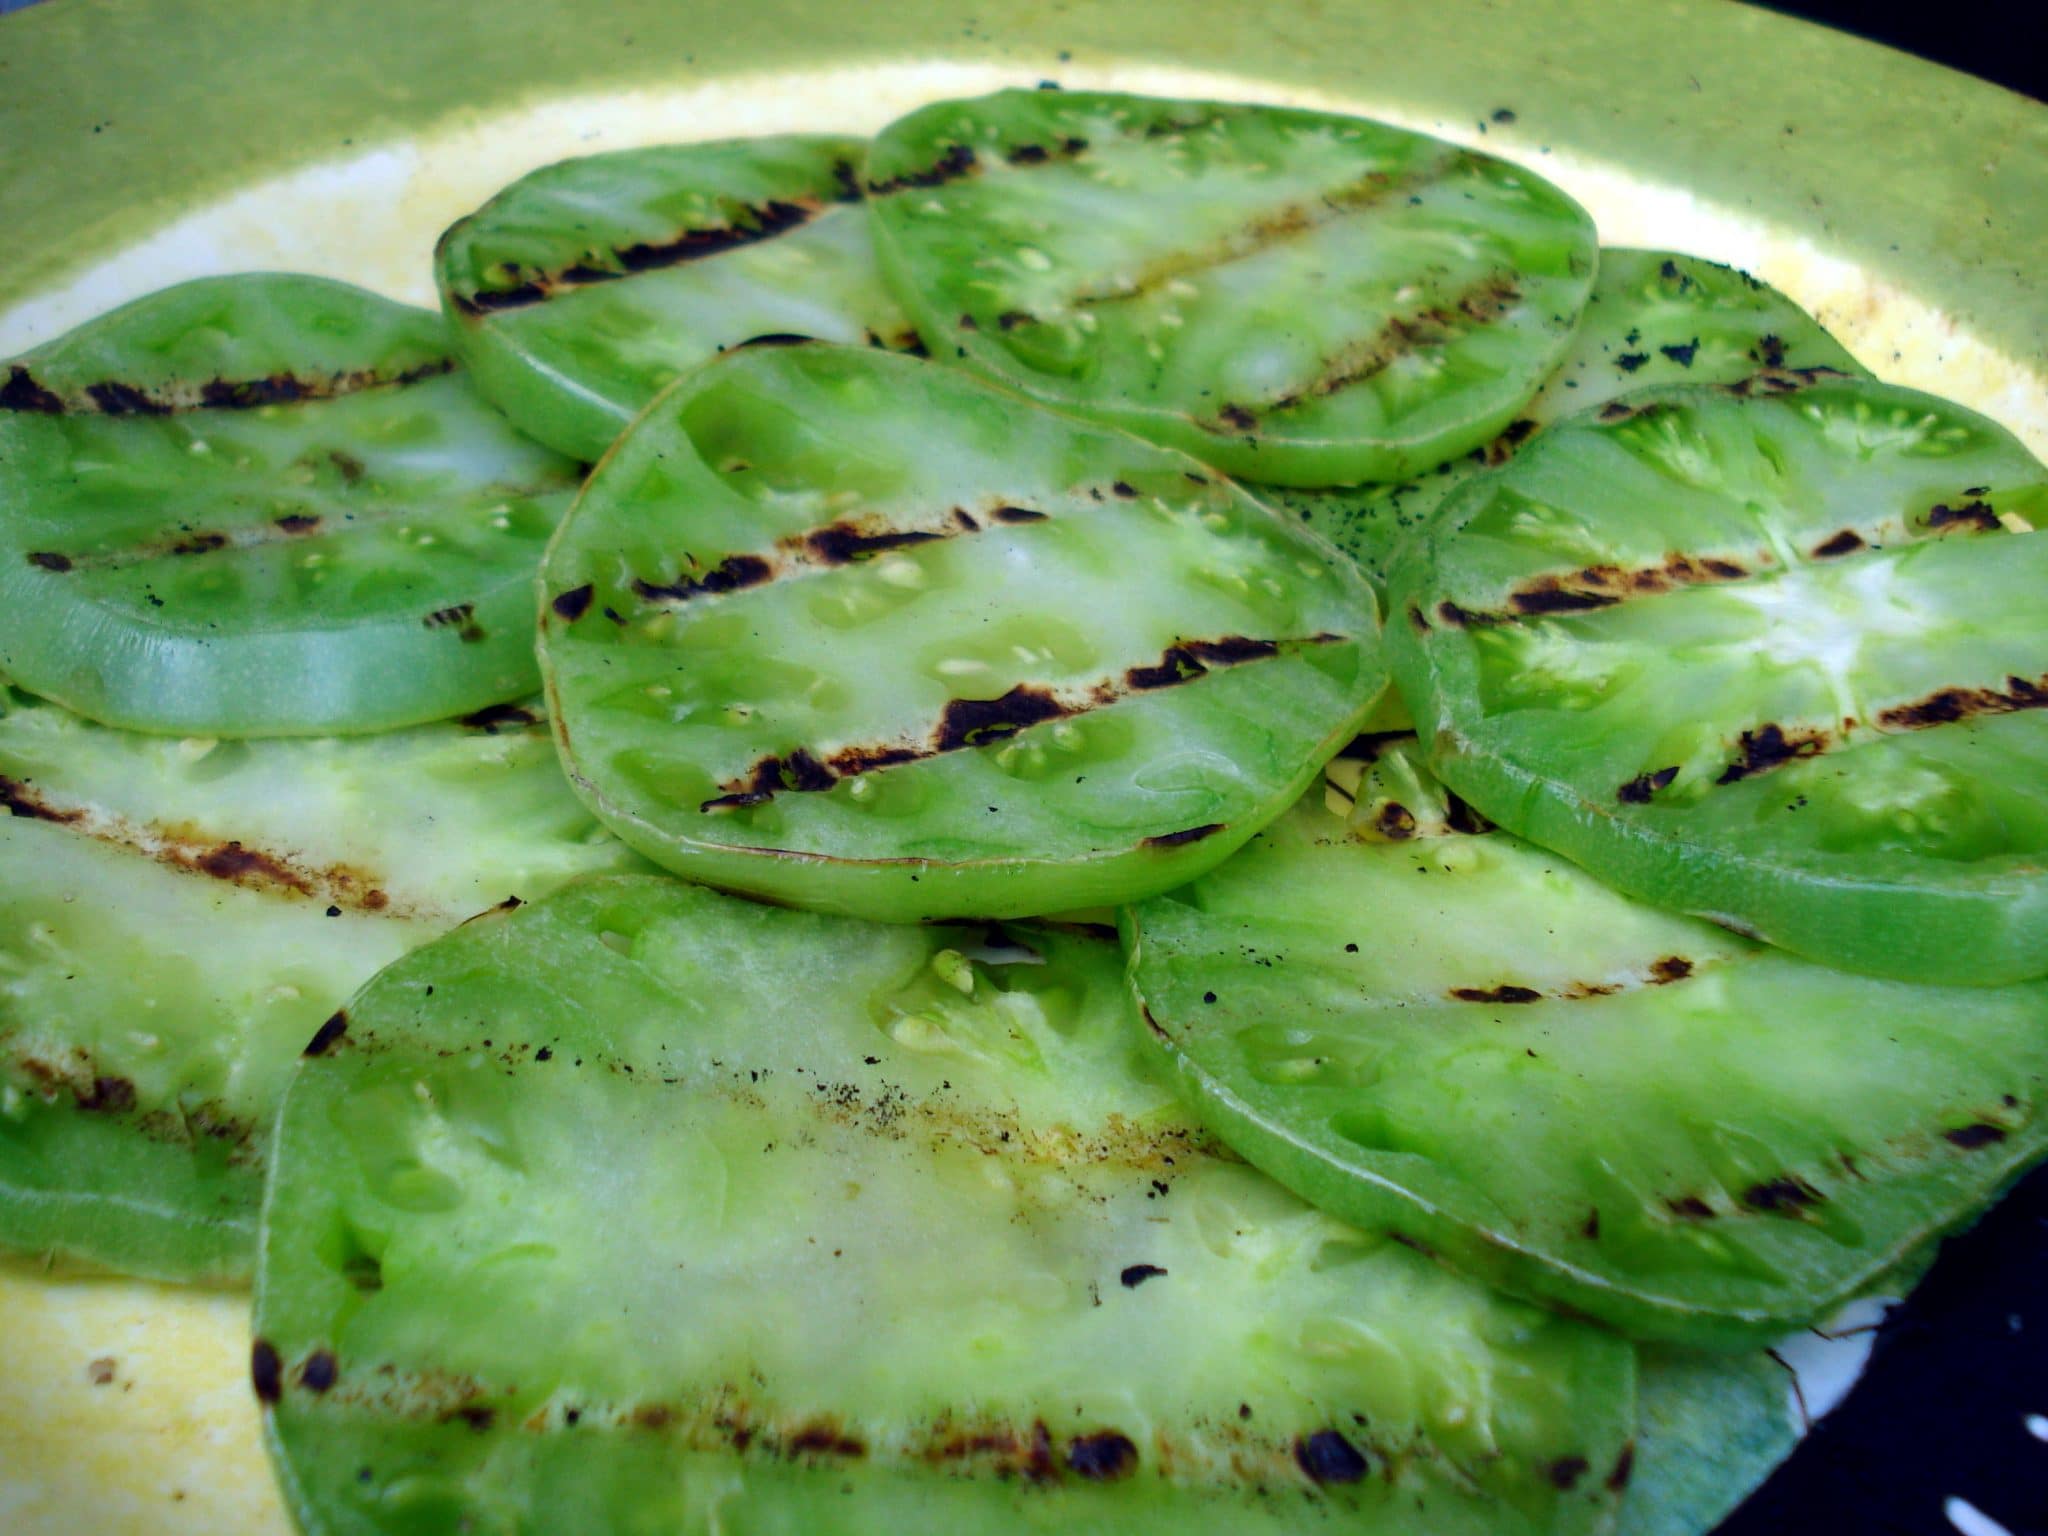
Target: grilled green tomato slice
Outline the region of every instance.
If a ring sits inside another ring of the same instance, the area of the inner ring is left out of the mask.
[[[235,737],[377,730],[469,712],[534,691],[532,571],[578,479],[575,465],[519,439],[453,369],[439,318],[338,283],[296,276],[254,275],[194,281],[139,300],[0,367],[0,674],[92,718],[132,729]]]
[[[1647,392],[1558,427],[1446,505],[1435,538],[1409,545],[1389,583],[1390,643],[1399,679],[1443,779],[1488,815],[1644,900],[1717,919],[1812,958],[1864,973],[1993,985],[2048,973],[2048,614],[2039,596],[2048,580],[2048,471],[1992,422],[1932,397],[1866,382],[1781,380],[1765,389]]]
[[[949,368],[871,349],[806,344],[741,350],[706,366],[654,403],[602,464],[550,549],[544,569],[541,658],[570,777],[604,822],[655,860],[690,877],[797,905],[893,920],[1063,912],[1171,887],[1217,862],[1292,800],[1383,690],[1374,599],[1360,577],[1325,544],[1179,454],[1039,408]]]
[[[1012,91],[924,107],[886,128],[872,145],[865,172],[879,260],[935,357],[956,358],[1047,401],[1118,424],[1249,479],[1292,485],[1353,484],[1414,474],[1482,444],[1506,427],[1561,355],[1593,281],[1597,249],[1591,218],[1560,191],[1524,168],[1372,121],[1301,110],[1084,92]]]
[[[465,725],[438,725],[370,738],[251,742],[164,739],[106,730],[49,705],[21,701],[0,720],[0,1247],[173,1280],[237,1280],[250,1273],[269,1125],[289,1067],[347,995],[391,960],[476,912],[511,897],[537,897],[576,872],[644,866],[593,823],[562,782],[546,730],[533,710],[500,708]]]
[[[1386,745],[1353,791],[1354,817],[1339,821],[1312,795],[1203,880],[1123,914],[1135,990],[1214,1128],[1252,1162],[1332,1213],[1370,1230],[1393,1230],[1505,1288],[1567,1305],[1639,1336],[1718,1346],[1766,1340],[1822,1317],[1932,1237],[1969,1219],[2048,1147],[2048,983],[1940,988],[1840,973],[1621,896],[1556,856],[1484,824],[1429,781],[1411,742]]]
[[[766,334],[798,334],[824,340],[906,347],[916,334],[880,281],[856,179],[865,141],[829,136],[779,136],[615,152],[552,164],[511,185],[449,230],[436,251],[436,276],[456,342],[478,388],[525,433],[579,459],[594,462],[658,390],[720,350]]]
[[[1354,557],[1381,589],[1398,544],[1414,529],[1428,526],[1448,495],[1485,469],[1502,463],[1539,428],[1641,388],[1673,383],[1730,384],[1808,379],[1826,371],[1861,377],[1865,371],[1824,329],[1785,295],[1736,269],[1681,254],[1653,250],[1602,249],[1593,293],[1562,363],[1504,432],[1482,447],[1420,476],[1388,485],[1316,490],[1259,489]]]
[[[675,881],[624,877],[582,882],[529,909],[476,922],[390,967],[347,1006],[345,1034],[297,1075],[283,1110],[262,1239],[253,1372],[288,1500],[307,1532],[858,1532],[1176,1532],[1568,1533],[1601,1526],[1633,1420],[1633,1350],[1607,1332],[1507,1300],[1310,1208],[1205,1140],[1179,1110],[1168,1072],[1130,1021],[1115,944],[1082,933],[895,926],[769,908]]]

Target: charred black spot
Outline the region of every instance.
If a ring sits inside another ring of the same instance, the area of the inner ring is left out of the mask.
[[[276,1404],[282,1396],[282,1361],[275,1347],[267,1341],[259,1338],[253,1344],[251,1359],[251,1381],[259,1402],[267,1406]]]
[[[1853,529],[1845,528],[1815,547],[1811,552],[1813,557],[1819,559],[1830,559],[1842,557],[1865,547],[1865,540]]]
[[[1598,1240],[1601,1230],[1600,1215],[1597,1208],[1591,1208],[1581,1226],[1580,1230],[1582,1235],[1589,1240]]]
[[[73,561],[63,553],[40,551],[27,553],[28,563],[35,567],[55,573],[67,573],[73,569]]]
[[[1654,984],[1668,984],[1686,979],[1693,974],[1694,966],[1690,960],[1682,956],[1673,955],[1659,958],[1650,966],[1650,976]]]
[[[1062,717],[1070,711],[1046,689],[1022,683],[994,700],[953,699],[947,704],[939,723],[934,749],[943,752],[984,745],[1040,723]]]
[[[829,1421],[819,1420],[800,1427],[790,1436],[787,1445],[790,1453],[800,1455],[828,1455],[850,1457],[865,1456],[867,1447],[862,1440]]]
[[[427,629],[467,626],[474,617],[474,603],[461,603],[437,610],[427,615],[422,622]]]
[[[594,596],[594,584],[586,583],[580,586],[557,594],[552,601],[551,607],[556,615],[569,622],[574,622],[582,617],[591,606]]]
[[[1938,504],[1928,513],[1928,527],[1932,530],[1969,527],[1986,532],[1998,532],[2002,526],[1993,508],[1981,500],[1973,500],[1961,506]]]
[[[1238,635],[1231,635],[1212,640],[1197,640],[1184,642],[1185,649],[1201,660],[1212,665],[1231,666],[1255,660],[1268,659],[1279,654],[1277,642]],[[1338,638],[1334,636],[1317,636],[1324,641]]]
[[[917,760],[923,755],[914,749],[899,747],[847,747],[834,754],[827,761],[828,767],[839,777],[848,777]]]
[[[1752,731],[1743,731],[1738,742],[1739,757],[1728,766],[1715,782],[1724,785],[1775,769],[1790,761],[1818,756],[1826,749],[1823,737],[1818,732],[1806,732],[1788,736],[1777,723],[1768,723]]]
[[[274,525],[286,534],[301,535],[315,531],[321,525],[321,519],[317,514],[296,513],[284,515],[274,519]]]
[[[1616,358],[1617,367],[1624,373],[1633,373],[1649,362],[1648,354],[1637,352],[1620,354]]]
[[[1325,1429],[1297,1439],[1294,1445],[1294,1458],[1303,1473],[1318,1484],[1349,1484],[1361,1481],[1369,1470],[1367,1459],[1340,1431]]]
[[[1620,601],[1619,597],[1609,593],[1578,591],[1551,585],[1545,585],[1516,591],[1509,596],[1510,605],[1519,613],[1526,615],[1547,615],[1585,612],[1612,606]]]
[[[770,332],[755,335],[732,345],[728,350],[735,351],[760,348],[772,348],[810,344],[817,338],[802,333],[784,332]]]
[[[1752,1185],[1741,1193],[1741,1202],[1748,1208],[1760,1212],[1778,1214],[1795,1214],[1811,1206],[1825,1202],[1825,1197],[1810,1184],[1796,1176],[1787,1174]]]
[[[1135,499],[1139,494],[1135,488],[1127,482],[1122,480],[1118,480],[1113,483],[1111,488],[1114,495],[1124,499]]]
[[[1768,369],[1778,369],[1784,367],[1786,355],[1785,342],[1775,334],[1767,334],[1760,338],[1750,355]]]
[[[457,723],[466,728],[492,736],[503,730],[522,729],[538,725],[542,718],[535,712],[521,704],[496,704],[460,717]]]
[[[836,523],[816,529],[805,535],[804,542],[813,559],[828,565],[840,565],[868,559],[881,552],[937,541],[946,536],[942,533],[925,530],[888,531],[865,533],[846,523]]]
[[[303,1056],[315,1058],[325,1055],[346,1033],[348,1022],[345,1010],[337,1010],[316,1031],[304,1049]]]
[[[1590,1469],[1589,1464],[1585,1458],[1578,1456],[1568,1456],[1553,1461],[1547,1469],[1549,1479],[1554,1486],[1561,1490],[1568,1491],[1574,1487]]]
[[[1137,691],[1148,691],[1183,683],[1205,674],[1208,670],[1189,648],[1179,645],[1167,648],[1157,663],[1129,668],[1125,674],[1126,686]]]
[[[336,1357],[331,1351],[321,1349],[313,1352],[305,1361],[300,1372],[300,1385],[317,1394],[323,1394],[332,1388],[338,1378],[338,1363]]]
[[[834,162],[831,170],[835,191],[835,200],[841,202],[857,202],[862,200],[863,196],[855,166],[851,161],[842,160]]]
[[[1043,145],[1027,144],[1012,149],[1006,156],[1010,163],[1019,165],[1040,164],[1049,160],[1049,151]]]
[[[190,860],[191,867],[205,875],[235,883],[269,883],[304,892],[310,889],[307,879],[273,856],[261,850],[247,848],[236,839],[206,849]]]
[[[2007,1138],[2007,1131],[2001,1126],[1987,1122],[1979,1122],[1945,1131],[1944,1138],[1958,1148],[1965,1150],[1976,1150],[2002,1142]]]
[[[495,1409],[484,1405],[467,1404],[456,1408],[444,1416],[444,1422],[459,1421],[467,1425],[473,1432],[482,1433],[490,1429],[495,1419]]]
[[[1036,317],[1024,310],[1007,310],[998,315],[997,320],[998,329],[1007,332],[1025,325],[1036,323]]]
[[[1413,838],[1417,830],[1417,820],[1409,809],[1397,802],[1389,801],[1381,809],[1375,819],[1375,826],[1380,835],[1391,841],[1405,841]]]
[[[1700,340],[1696,337],[1687,343],[1660,346],[1659,350],[1667,358],[1682,367],[1690,368],[1700,345]]]
[[[1626,1489],[1632,1477],[1635,1458],[1635,1446],[1632,1440],[1624,1444],[1606,1480],[1606,1487],[1611,1492],[1619,1493]]]
[[[1227,404],[1218,411],[1218,418],[1227,425],[1242,431],[1252,431],[1257,425],[1256,417],[1242,406],[1235,404]]]
[[[1616,422],[1628,419],[1636,414],[1636,407],[1620,400],[1615,400],[1609,402],[1601,408],[1598,419],[1607,422]]]
[[[964,532],[972,533],[980,531],[981,525],[973,516],[963,509],[956,507],[951,514],[957,526]]]
[[[1540,1000],[1542,994],[1537,990],[1514,984],[1505,984],[1490,989],[1468,988],[1453,988],[1449,995],[1460,1001],[1485,1004],[1527,1004]]]
[[[1680,769],[1674,765],[1652,772],[1646,771],[1621,786],[1617,791],[1617,799],[1623,803],[1632,804],[1644,804],[1649,802],[1657,792],[1669,786],[1675,779]]]
[[[2048,675],[2036,681],[2010,675],[2005,690],[1953,688],[1940,690],[1917,702],[1881,711],[1880,724],[1893,729],[1921,729],[1962,720],[1977,715],[2005,714],[2048,707]]]
[[[1004,506],[996,509],[992,515],[997,522],[1013,525],[1031,523],[1047,520],[1050,515],[1042,511],[1015,506]]]
[[[718,595],[764,583],[773,576],[773,568],[765,558],[750,554],[734,554],[727,557],[702,576],[679,575],[673,583],[656,584],[637,578],[632,583],[633,592],[644,599],[686,601],[701,595]],[[557,608],[559,612],[561,599],[557,598]]]
[[[41,800],[28,785],[0,774],[0,807],[13,817],[42,820],[59,824],[72,824],[83,820],[86,813],[81,810],[60,810]]]
[[[1701,1196],[1689,1195],[1665,1200],[1666,1208],[1675,1216],[1689,1220],[1708,1220],[1716,1216],[1713,1209]]]
[[[1161,1267],[1147,1263],[1129,1265],[1120,1271],[1120,1282],[1126,1289],[1134,1289],[1150,1279],[1166,1276],[1169,1272]]]
[[[1134,1443],[1123,1434],[1113,1431],[1103,1431],[1074,1438],[1068,1445],[1067,1466],[1079,1476],[1094,1481],[1114,1481],[1130,1475],[1138,1465],[1138,1453]]]
[[[75,1096],[78,1107],[88,1112],[116,1114],[129,1112],[135,1107],[137,1096],[133,1082],[123,1077],[115,1076],[96,1076],[90,1084],[77,1090]]]
[[[86,386],[85,392],[104,415],[112,416],[168,414],[169,408],[133,386],[115,381],[107,381]]]
[[[1165,849],[1178,847],[1202,840],[1223,829],[1224,823],[1211,823],[1141,839],[1141,846],[1156,849]]]
[[[1504,623],[1505,619],[1501,616],[1466,609],[1449,600],[1444,600],[1438,604],[1437,614],[1440,621],[1449,626],[1458,628],[1475,627]]]
[[[213,552],[225,547],[229,541],[225,535],[218,532],[207,531],[190,534],[175,541],[168,546],[169,554],[180,556]]]
[[[62,400],[37,382],[25,366],[12,365],[6,383],[0,386],[0,411],[61,415],[64,409]]]
[[[932,188],[975,173],[980,168],[975,153],[967,144],[955,143],[940,158],[922,170],[906,172],[879,182],[869,181],[867,191],[870,196],[885,196],[909,189]]]

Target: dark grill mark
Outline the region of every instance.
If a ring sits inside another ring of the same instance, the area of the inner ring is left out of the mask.
[[[1507,274],[1489,274],[1446,302],[1409,314],[1390,317],[1375,334],[1348,345],[1323,362],[1311,379],[1265,402],[1233,402],[1218,414],[1218,420],[1235,431],[1249,430],[1262,418],[1280,415],[1378,376],[1404,357],[1421,349],[1447,345],[1466,333],[1499,320],[1520,301],[1521,293]]]
[[[423,626],[429,629],[468,626],[474,617],[474,603],[460,603],[432,612],[423,619]]]
[[[838,565],[867,559],[885,551],[932,542],[948,537],[946,533],[928,530],[912,530],[863,533],[849,524],[837,523],[813,531],[804,537],[805,547],[819,564]]]
[[[1627,804],[1645,804],[1650,802],[1655,793],[1669,786],[1675,779],[1680,769],[1674,765],[1653,772],[1645,771],[1621,786],[1617,791],[1617,800]]]
[[[1141,840],[1140,846],[1155,849],[1169,849],[1187,845],[1204,839],[1223,829],[1224,823],[1211,823],[1167,833],[1147,837]]]
[[[1740,1197],[1742,1204],[1752,1210],[1768,1214],[1795,1215],[1814,1205],[1824,1203],[1825,1197],[1809,1183],[1794,1175],[1786,1174],[1751,1186],[1743,1191]]]
[[[1619,1493],[1626,1489],[1632,1477],[1635,1458],[1635,1448],[1633,1440],[1625,1443],[1606,1481],[1606,1487],[1611,1492]]]
[[[594,584],[586,583],[558,594],[552,601],[551,606],[555,614],[567,621],[572,623],[581,618],[591,605],[594,595]]]
[[[1789,736],[1777,723],[1768,723],[1752,731],[1743,731],[1738,742],[1739,755],[1716,780],[1717,784],[1727,784],[1776,769],[1791,761],[1820,755],[1825,749],[1825,738],[1821,733],[1812,731],[1794,733]]]
[[[1103,1431],[1075,1438],[1068,1446],[1067,1464],[1078,1476],[1094,1481],[1114,1481],[1130,1475],[1138,1465],[1138,1451],[1130,1439],[1116,1431]]]
[[[1155,1265],[1141,1263],[1125,1267],[1120,1273],[1120,1282],[1126,1289],[1135,1289],[1150,1279],[1167,1276],[1168,1270]]]
[[[1390,841],[1404,841],[1412,839],[1416,834],[1418,826],[1416,818],[1409,809],[1397,802],[1389,801],[1380,810],[1375,818],[1374,825],[1379,834]]]
[[[1814,559],[1833,559],[1848,555],[1866,547],[1866,541],[1853,529],[1845,528],[1815,547],[1810,553]]]
[[[981,169],[976,154],[969,145],[953,144],[931,165],[919,170],[905,172],[881,181],[869,181],[865,190],[870,197],[889,196],[905,190],[934,188],[976,173]]]
[[[65,408],[59,397],[38,383],[24,366],[12,365],[6,384],[0,386],[0,411],[48,414],[60,414]]]
[[[76,809],[61,810],[40,799],[27,783],[0,775],[0,809],[5,809],[10,816],[41,820],[59,824],[73,824],[84,820],[85,812]]]
[[[143,390],[117,381],[106,381],[86,386],[85,393],[102,414],[112,416],[169,414],[169,407],[158,402]]]
[[[680,575],[671,583],[657,584],[636,578],[632,584],[636,595],[649,600],[686,601],[701,595],[718,595],[764,583],[773,576],[773,567],[758,555],[736,554],[727,557],[702,576]],[[557,612],[562,601],[557,598]]]
[[[253,1345],[251,1359],[251,1381],[259,1402],[267,1406],[276,1404],[282,1396],[282,1362],[276,1348],[264,1339],[257,1339]]]
[[[225,534],[210,531],[189,534],[170,543],[166,548],[171,556],[182,556],[214,552],[227,546],[229,541]]]
[[[1690,342],[1683,344],[1662,345],[1659,350],[1666,358],[1682,367],[1689,368],[1693,362],[1700,344],[1699,338],[1695,337]]]
[[[192,865],[198,872],[233,883],[248,883],[277,885],[303,894],[309,893],[310,885],[305,877],[262,850],[247,848],[237,839],[208,848],[194,859]]]
[[[310,1058],[317,1058],[325,1055],[346,1033],[348,1022],[345,1010],[338,1010],[318,1028],[303,1050],[303,1056]]]
[[[819,1420],[799,1427],[788,1439],[787,1446],[791,1454],[860,1457],[866,1454],[866,1445],[862,1440],[829,1421]]]
[[[802,333],[786,332],[768,332],[747,338],[725,349],[731,351],[774,348],[803,345],[815,342],[816,338]]]
[[[1673,955],[1660,958],[1650,968],[1650,981],[1656,985],[1670,984],[1689,978],[1694,972],[1694,964],[1685,957]]]
[[[2008,1133],[2003,1127],[1989,1122],[1978,1122],[1965,1126],[1951,1129],[1943,1133],[1946,1140],[1961,1150],[1978,1150],[2004,1141]]]
[[[338,1362],[332,1352],[322,1349],[312,1353],[303,1364],[300,1374],[301,1385],[317,1394],[323,1394],[332,1388],[338,1378]]]
[[[1460,1001],[1484,1004],[1527,1004],[1540,1000],[1542,994],[1537,990],[1514,984],[1506,984],[1489,989],[1469,988],[1452,988],[1449,995]]]
[[[1621,600],[1619,596],[1609,593],[1575,591],[1558,587],[1538,587],[1512,593],[1509,601],[1518,614],[1540,616],[1586,612],[1615,605]]]
[[[1659,594],[1685,586],[1737,581],[1751,574],[1743,565],[1723,557],[1698,557],[1674,552],[1659,565],[1628,570],[1616,565],[1592,565],[1567,574],[1552,574],[1532,579],[1508,594],[1506,609],[1491,611],[1471,610],[1446,599],[1438,604],[1437,617],[1451,627],[1475,627],[1510,623],[1521,617],[1538,617],[1584,612],[1610,607],[1630,597]]]
[[[64,554],[55,552],[30,552],[26,558],[32,566],[55,573],[68,573],[74,568],[72,560]]]
[[[451,295],[457,310],[475,316],[538,304],[561,292],[699,260],[773,239],[808,224],[830,206],[822,197],[808,196],[740,208],[726,224],[687,230],[666,241],[638,243],[586,254],[586,258],[554,271],[518,272],[518,280],[504,287]],[[842,184],[832,202],[848,201]]]
[[[1879,725],[1891,730],[1916,730],[1956,722],[1976,716],[2012,713],[2048,707],[2048,674],[2039,680],[2028,680],[2013,675],[2006,680],[2006,690],[1954,688],[1940,690],[1919,701],[1879,712]]]
[[[512,704],[495,704],[461,717],[457,723],[466,728],[488,735],[495,735],[501,731],[527,728],[541,724],[541,717],[534,711],[522,705]]]
[[[950,752],[989,745],[1036,725],[1089,712],[1134,693],[1194,680],[1214,666],[1231,666],[1280,655],[1283,643],[1234,635],[1206,641],[1184,641],[1163,653],[1159,663],[1132,669],[1121,681],[1103,680],[1073,697],[1062,697],[1043,685],[1019,684],[993,700],[954,699],[947,704],[932,734],[923,745],[850,745],[821,758],[804,748],[760,759],[743,775],[722,785],[722,794],[700,803],[701,812],[737,809],[760,804],[783,791],[811,792],[828,790],[841,779]],[[1144,846],[1173,847],[1211,835],[1224,827],[1220,822],[1146,838]],[[1337,643],[1346,637],[1326,633],[1284,643],[1293,647]],[[1156,682],[1134,682],[1132,677],[1160,677]]]
[[[1734,384],[1719,386],[1727,393],[1738,398],[1763,395],[1781,395],[1795,393],[1828,380],[1849,378],[1847,374],[1829,367],[1786,368],[1781,366],[1768,366],[1763,370]],[[1664,409],[1674,408],[1667,404]]]
[[[2001,532],[2002,526],[1994,509],[1982,500],[1973,500],[1959,506],[1938,504],[1929,511],[1927,525],[1930,530],[1943,530],[1969,528],[1984,532]]]
[[[295,513],[281,516],[273,520],[274,524],[280,531],[290,535],[304,535],[317,530],[322,519],[316,514]]]
[[[1549,1479],[1554,1486],[1562,1491],[1568,1491],[1575,1487],[1590,1469],[1589,1464],[1585,1458],[1578,1456],[1568,1456],[1552,1461],[1547,1470]]]
[[[1699,1196],[1689,1195],[1665,1200],[1666,1207],[1675,1216],[1689,1220],[1711,1220],[1715,1213],[1710,1205]]]
[[[1365,1477],[1369,1469],[1365,1456],[1341,1433],[1327,1428],[1298,1439],[1294,1447],[1295,1461],[1304,1474],[1319,1485],[1357,1483]]]
[[[86,1112],[125,1113],[134,1110],[137,1097],[134,1083],[127,1078],[116,1076],[96,1076],[87,1084],[74,1090],[78,1107]]]
[[[1050,514],[1037,510],[1015,506],[1003,506],[996,509],[993,515],[997,522],[1009,525],[1024,524],[1046,520]]]

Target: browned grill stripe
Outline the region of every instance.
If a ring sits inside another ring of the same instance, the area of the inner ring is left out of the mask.
[[[850,164],[835,166],[831,196],[811,195],[741,207],[724,224],[685,230],[666,240],[616,246],[601,254],[592,250],[576,261],[550,271],[517,270],[517,280],[497,288],[477,288],[450,294],[455,307],[464,314],[475,316],[539,304],[559,293],[703,259],[773,239],[805,226],[835,205],[860,200]]]
[[[1614,982],[1572,982],[1547,993],[1531,986],[1509,982],[1486,987],[1455,987],[1447,989],[1446,996],[1455,1001],[1485,1005],[1526,1005],[1549,998],[1571,1001],[1583,1001],[1647,987],[1667,986],[1689,979],[1697,970],[1696,963],[1682,956],[1673,955],[1660,958],[1645,967],[1640,977]]]
[[[1211,429],[1242,431],[1254,429],[1263,420],[1284,414],[1380,375],[1406,356],[1422,348],[1444,344],[1504,317],[1522,297],[1509,273],[1490,273],[1443,303],[1388,319],[1375,334],[1346,346],[1323,363],[1313,378],[1265,402],[1232,402],[1220,409]],[[1506,449],[1535,429],[1533,423],[1513,437],[1504,436]]]
[[[1926,729],[1979,716],[2005,714],[2048,707],[2048,673],[2033,681],[2009,675],[2005,689],[1956,687],[1940,689],[1915,702],[1880,711],[1878,718],[1880,725],[1889,730],[1902,731]]]
[[[1450,627],[1479,627],[1507,624],[1521,618],[1581,613],[1614,606],[1629,598],[1666,593],[1686,586],[1719,584],[1741,580],[1752,574],[1745,566],[1722,556],[1698,557],[1674,552],[1658,565],[1629,569],[1616,565],[1594,565],[1564,574],[1551,574],[1532,579],[1507,594],[1505,607],[1493,610],[1468,609],[1448,600],[1439,603],[1435,616]]]
[[[700,804],[701,812],[731,810],[761,804],[784,792],[827,792],[841,780],[1005,739],[1032,726],[1084,714],[1133,695],[1192,681],[1213,668],[1236,666],[1309,646],[1337,643],[1347,637],[1326,633],[1299,639],[1278,641],[1235,636],[1181,642],[1166,649],[1159,662],[1130,667],[1120,678],[1103,679],[1078,690],[1057,691],[1044,685],[1021,683],[993,700],[953,699],[921,742],[847,746],[822,757],[804,747],[760,759],[745,774],[722,785],[723,793]],[[1205,827],[1167,834],[1168,845],[1208,835],[1219,828]]]
[[[98,381],[72,393],[59,393],[38,380],[22,365],[11,365],[6,385],[0,387],[0,411],[46,414],[96,414],[112,416],[157,416],[201,410],[248,410],[269,406],[331,400],[376,389],[403,387],[453,372],[454,360],[443,358],[394,374],[370,368],[320,376],[280,372],[260,378],[235,380],[216,378],[201,382],[179,382],[151,391],[119,381]]]

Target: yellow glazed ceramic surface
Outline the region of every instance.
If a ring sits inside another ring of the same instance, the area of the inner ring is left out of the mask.
[[[1936,391],[1986,411],[2048,454],[2048,110],[1984,84],[1721,0],[1396,0],[1274,5],[1100,0],[963,6],[914,0],[885,7],[812,0],[633,0],[599,7],[565,0],[54,0],[0,24],[0,356],[20,350],[125,299],[188,276],[258,267],[321,272],[431,305],[429,254],[440,229],[509,180],[551,159],[636,144],[784,130],[870,130],[921,101],[1041,80],[1178,95],[1254,98],[1360,112],[1530,161],[1594,212],[1604,244],[1665,245],[1738,265],[1790,292],[1882,377]],[[0,1530],[12,1536],[283,1532],[247,1385],[246,1297],[44,1275],[22,1264],[0,1267]]]

